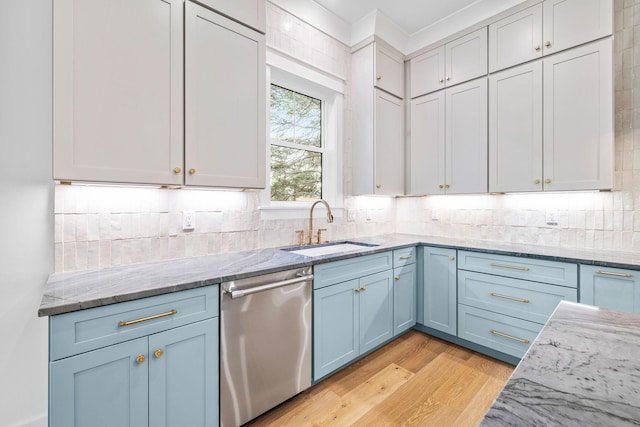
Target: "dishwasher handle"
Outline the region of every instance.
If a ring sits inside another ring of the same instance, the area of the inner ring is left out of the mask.
[[[277,288],[282,287],[313,280],[314,276],[311,274],[299,277],[258,286],[246,289],[238,289],[233,286],[233,284],[227,287],[223,287],[223,292],[229,294],[233,300],[234,299],[269,290]]]

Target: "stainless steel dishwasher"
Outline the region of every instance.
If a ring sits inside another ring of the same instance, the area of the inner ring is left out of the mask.
[[[222,427],[235,427],[243,424],[309,387],[311,383],[311,308],[312,280],[311,268],[292,270],[223,283],[221,287],[220,419]]]

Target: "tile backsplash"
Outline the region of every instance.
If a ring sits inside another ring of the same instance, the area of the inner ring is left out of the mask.
[[[615,0],[614,78],[615,92],[615,188],[613,192],[590,192],[388,198],[344,197],[344,214],[328,227],[327,239],[335,240],[398,232],[567,247],[640,251],[640,0]],[[308,212],[303,213],[294,219],[265,219],[260,209],[260,193],[256,191],[241,192],[181,189],[177,190],[136,187],[65,186],[57,185],[55,191],[55,268],[57,272],[100,268],[149,261],[172,259],[259,248],[292,245],[296,243],[295,230],[308,228]],[[267,44],[335,76],[349,76],[350,48],[267,2]],[[344,121],[344,194],[349,195],[351,182],[350,105],[347,80],[346,85]],[[184,210],[196,212],[196,230],[182,231],[182,214]],[[546,225],[546,209],[558,210],[558,226]],[[347,210],[356,211],[356,221],[347,221]],[[318,211],[315,216],[317,225],[324,225],[323,215]]]

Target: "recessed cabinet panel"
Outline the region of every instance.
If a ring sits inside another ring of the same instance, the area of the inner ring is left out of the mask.
[[[487,27],[483,28],[453,41],[445,45],[446,71],[445,84],[449,86],[464,82],[471,79],[482,76],[487,74]]]
[[[419,323],[432,328],[455,336],[457,332],[457,325],[456,264],[456,249],[424,247],[423,258],[424,282],[423,303],[423,318],[419,319]]]
[[[388,92],[400,98],[404,98],[404,56],[380,42],[375,42],[375,74],[374,78],[375,86]]]
[[[613,0],[546,0],[543,4],[543,14],[544,54],[550,54],[612,34],[613,24]]]
[[[482,78],[446,90],[446,168],[445,166],[447,194],[481,193],[487,192],[487,158],[488,154],[487,137],[487,78]]]
[[[404,127],[403,114],[404,104],[402,100],[375,89],[375,114],[377,118],[375,125],[375,194],[382,195],[396,195],[404,193]]]
[[[605,267],[580,265],[580,302],[586,304],[594,305],[600,307],[634,313],[640,313],[640,271]]]
[[[54,178],[59,180],[182,185],[183,175],[173,170],[183,167],[183,80],[182,67],[183,45],[183,0],[108,1],[94,0],[56,0],[54,6],[54,53],[53,57],[54,115]]]
[[[445,91],[440,91],[435,93],[417,98],[411,101],[410,187],[410,194],[414,195],[433,194],[444,194],[445,169]]]
[[[263,33],[266,33],[265,0],[198,0],[203,4],[219,12],[243,23]]]
[[[410,70],[411,80],[410,84],[411,90],[410,97],[414,98],[441,89],[445,87],[445,46],[429,51],[414,58],[410,62]]]
[[[265,119],[265,41],[264,36],[197,5],[186,2],[186,33],[185,62],[186,87],[185,106],[185,180],[188,185],[251,188],[263,188],[266,182],[265,169],[266,136]]]
[[[544,160],[545,190],[568,190],[611,189],[613,184],[613,115],[612,70],[612,40],[604,40],[552,56],[544,60]]]
[[[362,290],[359,294],[360,314],[360,352],[361,354],[371,350],[393,337],[394,328],[393,323],[394,318],[393,311],[394,306],[393,297],[393,281],[392,270],[369,276],[360,279],[360,286]]]
[[[489,79],[489,192],[541,191],[543,187],[542,160],[542,61],[537,61],[491,75]]]
[[[542,56],[542,4],[538,4],[494,23],[489,26],[489,71],[492,72],[525,62]]]

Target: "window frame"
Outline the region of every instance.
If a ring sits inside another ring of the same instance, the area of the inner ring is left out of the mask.
[[[343,189],[343,169],[342,165],[344,85],[344,80],[287,56],[280,52],[267,49],[267,102],[270,102],[271,83],[279,86],[320,100],[322,113],[322,143],[323,147],[322,164],[322,196],[331,206],[335,216],[340,216],[344,204]],[[265,219],[307,218],[312,201],[271,201],[270,175],[271,167],[270,117],[267,121],[266,156],[267,186],[260,194],[261,216]],[[270,105],[267,104],[267,114],[270,115]]]

